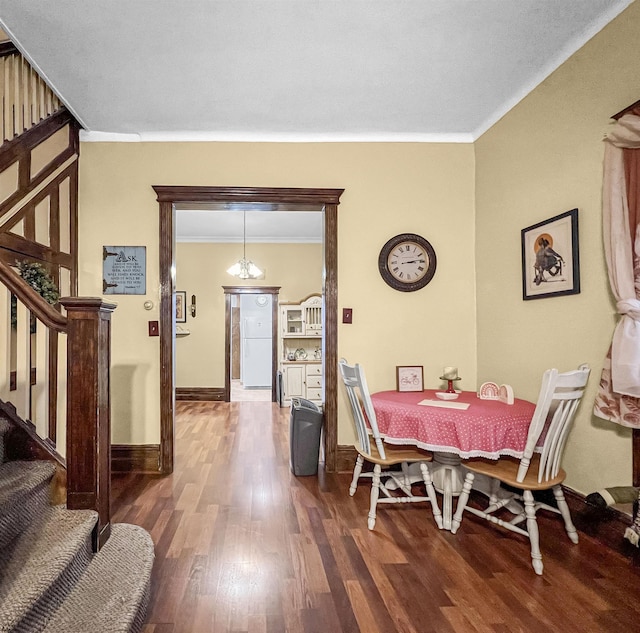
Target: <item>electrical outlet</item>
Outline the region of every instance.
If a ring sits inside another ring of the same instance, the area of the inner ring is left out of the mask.
[[[343,312],[342,321],[345,324],[351,324],[352,322],[353,314],[353,310],[350,308],[343,308]]]
[[[157,321],[150,321],[149,320],[148,325],[149,336],[159,336],[159,322]]]

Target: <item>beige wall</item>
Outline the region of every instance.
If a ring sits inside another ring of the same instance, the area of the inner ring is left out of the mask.
[[[585,493],[607,486],[631,484],[631,451],[630,432],[590,415],[604,357],[608,348],[615,321],[615,305],[609,292],[602,247],[601,202],[603,135],[609,123],[609,117],[640,98],[637,80],[640,68],[637,52],[640,27],[640,3],[635,3],[623,13],[476,142],[476,162],[478,361],[478,379],[512,383],[517,395],[535,399],[541,373],[551,365],[565,371],[587,361],[593,369],[587,396],[569,440],[565,463],[570,487]],[[579,208],[581,294],[524,302],[521,296],[520,229],[576,207]]]
[[[345,188],[338,214],[338,303],[354,310],[353,325],[340,325],[338,354],[365,365],[372,391],[395,387],[395,366],[401,364],[423,364],[427,386],[441,386],[437,379],[444,365],[458,365],[464,389],[476,388],[475,286],[474,273],[474,157],[472,145],[412,144],[130,143],[82,143],[80,167],[80,294],[101,295],[102,245],[147,245],[147,296],[111,296],[120,304],[113,317],[113,442],[150,443],[159,441],[159,339],[147,337],[147,320],[158,318],[159,279],[158,272],[158,207],[152,185],[204,185]],[[417,232],[430,240],[438,256],[438,269],[432,282],[422,290],[411,294],[394,291],[383,282],[376,267],[379,250],[389,238],[402,232]],[[353,436],[343,394],[339,391],[339,442],[348,443]],[[156,306],[149,313],[143,309],[143,302],[150,298]]]
[[[103,244],[147,245],[147,297],[116,297],[120,305],[113,318],[113,441],[142,443],[158,441],[158,339],[147,337],[147,320],[158,317],[158,208],[151,185],[226,185],[346,188],[339,209],[339,307],[354,308],[354,325],[339,325],[339,355],[364,364],[372,391],[394,387],[396,364],[423,364],[427,387],[439,386],[440,368],[457,364],[463,377],[462,388],[473,389],[485,379],[512,383],[518,396],[535,399],[542,371],[552,365],[564,370],[588,361],[594,369],[589,391],[567,449],[568,484],[582,492],[630,482],[631,450],[628,432],[591,416],[590,412],[601,366],[615,321],[615,309],[608,288],[602,252],[601,223],[602,137],[611,115],[637,99],[637,35],[640,25],[640,3],[635,3],[471,146],[440,144],[262,144],[240,143],[117,144],[83,143],[80,165],[80,293],[99,296],[101,289],[101,248]],[[581,295],[523,302],[521,296],[520,229],[575,207],[580,208]],[[418,232],[431,241],[438,255],[438,271],[430,285],[417,293],[399,293],[386,286],[377,272],[377,255],[384,242],[397,233]],[[348,443],[353,438],[345,403],[340,390],[339,443]],[[157,304],[150,313],[141,307],[147,298]]]
[[[247,257],[255,262],[265,273],[264,279],[242,281],[230,276],[226,270],[242,256],[242,244],[178,243],[176,250],[176,288],[187,292],[188,304],[192,294],[196,295],[197,310],[196,318],[192,318],[187,311],[187,322],[180,325],[191,333],[176,340],[176,387],[224,387],[225,299],[222,286],[237,285],[280,286],[279,301],[298,301],[313,293],[321,293],[323,260],[321,244],[271,244],[247,243]]]

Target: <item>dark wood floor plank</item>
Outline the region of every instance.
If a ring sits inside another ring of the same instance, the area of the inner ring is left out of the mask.
[[[362,480],[354,497],[348,495],[351,474],[327,474],[321,469],[317,476],[294,478],[289,469],[288,410],[267,402],[229,403],[180,400],[177,404],[175,472],[166,477],[125,473],[113,475],[113,520],[136,523],[149,531],[156,546],[150,605],[143,633],[546,633],[602,633],[637,630],[640,619],[640,571],[621,554],[609,550],[581,531],[579,545],[569,543],[559,516],[543,513],[539,520],[545,574],[538,578],[531,567],[529,540],[467,514],[456,536],[436,528],[428,503],[379,507],[375,531],[367,530],[370,480]]]
[[[313,532],[313,536],[318,549],[329,587],[329,591],[336,611],[339,616],[339,629],[343,631],[358,631],[359,627],[345,586],[344,579],[340,573],[333,550],[329,544],[322,521],[316,508],[310,508],[309,513],[310,522]]]
[[[473,613],[459,607],[444,607],[441,612],[447,620],[452,629],[457,633],[495,633],[495,628],[490,623],[474,618]]]
[[[344,536],[343,541],[345,550],[348,554],[351,563],[369,608],[375,619],[377,624],[381,631],[394,631],[393,621],[383,601],[378,588],[370,572],[354,539],[350,536]],[[359,622],[359,608],[354,605],[354,611]]]

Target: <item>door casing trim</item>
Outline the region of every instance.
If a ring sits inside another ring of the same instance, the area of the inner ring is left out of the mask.
[[[175,429],[175,338],[173,334],[175,327],[175,205],[182,203],[225,203],[252,204],[269,203],[279,205],[309,205],[322,208],[324,215],[324,283],[323,287],[325,348],[323,355],[325,366],[325,396],[324,407],[325,429],[325,468],[329,471],[336,471],[337,433],[337,210],[344,189],[239,187],[175,186],[154,185],[159,209],[160,353],[160,473],[167,474],[173,473],[174,463]]]
[[[272,334],[271,332],[272,364],[271,372],[272,380],[272,386],[271,401],[276,402],[276,376],[278,360],[277,356],[278,338],[278,302],[277,300],[280,287],[270,286],[223,286],[225,297],[225,373],[224,402],[231,402],[231,349],[232,345],[231,334],[231,324],[232,296],[236,295],[251,294],[270,294],[272,297]]]

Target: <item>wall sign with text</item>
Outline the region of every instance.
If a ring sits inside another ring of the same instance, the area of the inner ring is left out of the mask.
[[[111,294],[140,295],[146,294],[146,246],[103,246],[103,294],[107,295]]]

